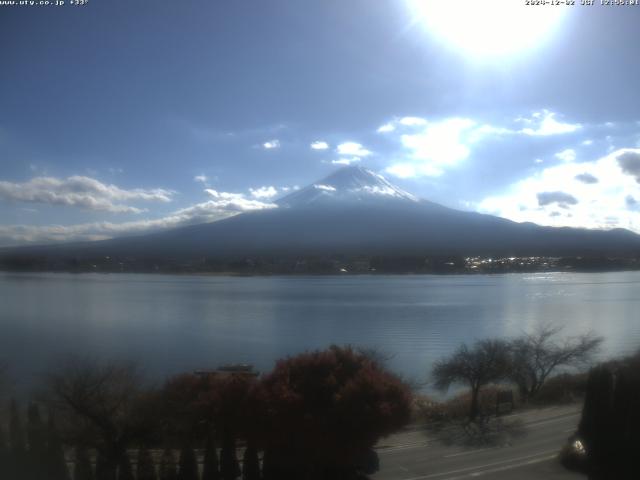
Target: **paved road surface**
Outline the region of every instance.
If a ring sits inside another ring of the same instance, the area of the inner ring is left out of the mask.
[[[513,440],[511,445],[498,447],[476,448],[446,447],[422,431],[403,432],[382,441],[379,446],[380,471],[371,478],[378,480],[450,480],[480,477],[499,480],[506,479],[529,480],[582,479],[586,477],[565,470],[558,462],[557,455],[567,438],[574,432],[579,420],[580,406],[555,407],[518,414],[503,418],[510,420],[520,420],[524,425],[524,435]]]

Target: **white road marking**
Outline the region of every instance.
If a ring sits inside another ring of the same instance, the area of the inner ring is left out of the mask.
[[[552,407],[548,407],[532,410],[527,410],[520,412],[501,416],[501,418],[508,418],[533,414],[541,412],[545,412],[551,410],[557,409],[560,407],[556,406],[550,406]]]
[[[445,455],[444,458],[450,458],[467,455],[485,451],[490,449],[487,448],[482,448],[484,449],[479,449],[467,451],[460,452],[453,454]]]
[[[557,457],[557,454],[544,457],[538,459],[530,460],[529,461],[498,468],[477,472],[470,474],[471,477],[476,477],[491,473],[497,473],[499,472],[534,464],[539,463],[546,461],[551,460]],[[444,479],[447,480],[456,480],[456,478],[462,478],[460,477],[453,477],[455,478]]]
[[[418,443],[413,443],[398,445],[387,447],[378,447],[375,449],[384,454],[392,453],[398,451],[413,449],[422,448],[430,445],[433,442],[422,442]]]
[[[579,415],[580,415],[580,413],[576,413],[574,414],[567,415],[565,416],[557,417],[550,419],[531,423],[523,425],[526,427],[535,427],[548,424],[557,422],[562,421],[570,420]]]
[[[404,480],[423,480],[466,472],[463,476],[468,476],[472,473],[478,473],[469,471],[478,470],[499,465],[510,464],[513,462],[518,462],[522,460],[526,460],[535,459],[531,462],[536,463],[540,461],[545,461],[549,459],[549,457],[545,457],[544,459],[537,459],[534,457],[539,457],[543,455],[547,456],[552,453],[555,454],[550,457],[552,458],[556,456],[558,450],[554,449],[516,458],[507,459],[482,465],[472,466],[460,469],[450,471],[403,479]],[[521,464],[516,464],[516,466],[506,466],[509,468],[515,468],[518,466],[526,465],[526,462]],[[454,480],[454,478],[463,478],[461,477],[452,477],[445,480]]]

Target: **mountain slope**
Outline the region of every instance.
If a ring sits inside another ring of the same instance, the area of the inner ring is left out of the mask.
[[[597,231],[582,229],[544,227],[529,223],[521,224],[493,216],[455,210],[417,198],[392,185],[379,175],[359,167],[346,167],[322,180],[277,201],[279,208],[246,213],[212,223],[196,225],[153,234],[97,242],[24,249],[20,251],[51,257],[72,256],[82,258],[109,256],[120,258],[220,258],[262,256],[281,257],[339,255],[430,255],[559,256],[598,255],[635,256],[640,252],[640,236],[625,230]]]

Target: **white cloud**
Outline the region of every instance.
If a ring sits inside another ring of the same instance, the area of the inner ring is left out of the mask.
[[[391,132],[397,130],[405,133],[400,136],[401,143],[414,163],[406,162],[391,166],[386,170],[391,174],[405,178],[412,176],[438,176],[443,174],[446,168],[453,166],[469,157],[472,145],[487,138],[523,134],[531,136],[547,136],[573,132],[583,127],[581,124],[573,124],[562,122],[556,119],[556,113],[546,110],[535,112],[528,117],[519,117],[514,121],[525,126],[498,126],[485,123],[480,123],[468,118],[452,117],[433,122],[428,121],[424,118],[410,116],[397,118],[379,128],[377,132]],[[419,131],[415,131],[417,126]]]
[[[564,162],[573,162],[576,158],[576,154],[575,150],[569,148],[555,154],[554,156]]]
[[[336,188],[332,186],[328,185],[320,184],[313,184],[314,188],[325,191],[332,191],[330,192],[336,191]]]
[[[254,198],[261,199],[266,199],[275,197],[278,193],[277,189],[272,186],[264,186],[256,189],[250,188],[249,190],[251,194]]]
[[[382,125],[376,130],[377,132],[378,133],[387,133],[392,132],[395,130],[395,126],[391,123],[387,123]]]
[[[276,149],[280,147],[280,142],[278,139],[274,139],[265,142],[262,144],[263,148],[268,150],[271,149]]]
[[[572,133],[582,128],[581,124],[564,123],[556,120],[556,113],[550,111],[546,109],[538,112],[534,112],[530,118],[522,117],[518,118],[517,121],[524,123],[526,127],[522,128],[519,132],[531,136],[545,136]]]
[[[323,141],[314,141],[314,142],[310,144],[310,148],[314,150],[325,150],[329,148],[329,146],[327,142]]]
[[[200,175],[198,175],[194,176],[193,180],[196,182],[201,183],[205,185],[208,183],[208,178],[206,175],[202,174]]]
[[[418,117],[406,116],[408,117],[403,117],[397,122],[400,124],[404,126],[423,126],[427,124],[427,120],[423,118]]]
[[[123,189],[112,184],[105,184],[93,178],[84,176],[72,176],[65,179],[60,179],[52,177],[36,177],[26,182],[18,183],[0,181],[0,200],[26,202],[78,207],[89,210],[105,211],[115,213],[142,213],[143,209],[124,204],[121,202],[142,201],[171,202],[174,191],[162,189]]]
[[[213,189],[205,189],[205,192],[210,195],[213,199],[206,203],[208,207],[229,212],[242,212],[252,210],[257,210],[269,208],[274,208],[274,204],[269,204],[261,202],[257,200],[247,199],[243,194],[239,193],[220,192]]]
[[[397,131],[393,138],[400,140],[403,149],[395,155],[403,160],[388,166],[386,172],[401,178],[427,176],[440,176],[447,170],[458,165],[470,157],[477,143],[490,139],[498,139],[523,135],[543,137],[574,132],[582,128],[581,124],[572,124],[557,120],[557,113],[547,110],[533,112],[530,116],[516,118],[515,121],[505,126],[489,124],[462,117],[450,117],[435,121],[429,121],[421,117],[403,117],[395,119],[377,130],[386,132]],[[558,155],[565,161],[575,161],[575,151],[568,149]],[[536,158],[535,163],[542,163]]]
[[[472,147],[479,142],[488,138],[497,138],[521,133],[518,129],[476,122],[472,119],[461,117],[452,117],[431,122],[421,117],[403,117],[386,124],[391,127],[384,131],[400,130],[399,138],[404,151],[397,155],[408,159],[391,165],[385,170],[389,173],[400,178],[406,178],[424,176],[440,176],[449,168],[456,166],[470,156]],[[534,113],[534,119],[521,118],[517,121],[532,123],[550,123],[541,113]],[[546,112],[548,115],[553,122],[553,113]]]
[[[593,144],[593,140],[589,139],[587,139],[583,141],[582,140],[581,145],[586,146],[591,146]]]
[[[412,116],[404,116],[406,117],[396,118],[389,122],[378,127],[377,133],[389,133],[395,131],[399,127],[415,127],[424,126],[428,123],[426,119],[420,117]]]
[[[385,169],[386,172],[399,178],[411,178],[417,176],[416,168],[413,165],[405,163],[398,163],[390,166]]]
[[[207,216],[211,216],[219,218],[225,217],[235,213],[240,213],[249,211],[276,208],[276,204],[263,202],[246,198],[241,194],[231,194],[224,192],[216,192],[219,196],[213,199],[175,212],[175,214],[180,215],[188,214],[190,218],[193,218],[193,214],[199,212]]]
[[[354,163],[360,162],[362,160],[358,157],[353,157],[351,158],[342,158],[334,160],[331,161],[332,164],[341,165],[350,165]]]
[[[498,137],[514,133],[514,131],[508,128],[495,126],[488,124],[484,124],[479,126],[474,126],[470,131],[468,137],[471,143],[477,142],[487,137],[492,137],[490,136]]]
[[[534,163],[539,164],[541,164],[545,161],[539,158],[536,158],[534,161]]]
[[[640,198],[640,186],[636,180],[636,173],[640,173],[640,149],[622,149],[594,161],[578,163],[564,163],[547,168],[531,176],[513,184],[505,193],[487,198],[478,204],[479,211],[498,215],[518,222],[529,221],[544,225],[565,226],[605,229],[617,227],[626,228],[640,233],[640,212],[629,199]],[[636,157],[638,162],[636,171]]]
[[[164,217],[156,219],[148,219],[118,223],[110,222],[97,222],[69,225],[32,226],[28,225],[0,225],[0,244],[6,245],[28,243],[39,243],[69,241],[100,240],[120,236],[144,233],[183,226],[215,221],[248,211],[277,208],[276,204],[247,199],[241,194],[222,192],[208,189],[207,192],[213,199],[186,207],[175,211]]]
[[[352,142],[346,142],[338,145],[335,151],[340,155],[352,156],[359,157],[365,157],[371,154],[371,152],[363,147],[360,143]]]
[[[466,143],[468,140],[467,135],[470,129],[476,125],[473,120],[462,118],[451,118],[435,123],[430,123],[418,133],[407,134],[401,135],[401,143],[414,163],[410,164],[406,162],[390,166],[386,171],[391,174],[403,178],[418,176],[438,176],[442,174],[445,168],[453,166],[469,156],[470,150]]]
[[[362,191],[370,194],[397,197],[401,196],[397,190],[390,186],[373,186],[367,185],[355,191]]]

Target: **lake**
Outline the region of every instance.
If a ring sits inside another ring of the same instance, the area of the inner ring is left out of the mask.
[[[593,330],[606,338],[600,358],[629,353],[640,347],[640,272],[586,274],[562,273],[442,276],[422,275],[386,276],[252,277],[188,276],[121,274],[0,273],[0,361],[7,363],[19,387],[27,385],[70,353],[102,359],[129,359],[139,361],[149,376],[158,379],[177,372],[214,368],[224,363],[251,363],[261,371],[268,371],[278,358],[310,349],[323,348],[334,343],[378,348],[391,356],[389,367],[411,379],[425,380],[432,363],[462,343],[488,337],[511,337],[533,329],[541,322],[559,322],[568,336]]]

